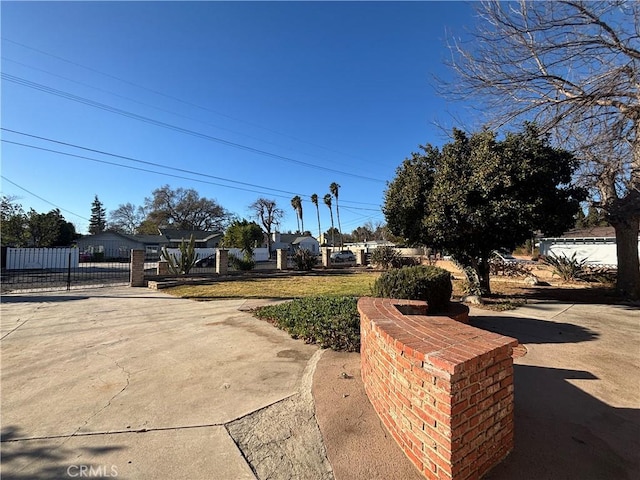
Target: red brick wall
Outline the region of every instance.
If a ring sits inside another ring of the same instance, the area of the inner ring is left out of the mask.
[[[426,302],[363,297],[359,300],[358,307],[361,318],[361,357],[364,386],[371,403],[388,430],[417,468],[429,479],[478,479],[506,457],[513,447],[513,364],[511,354],[517,340],[472,327],[443,316],[426,316]]]

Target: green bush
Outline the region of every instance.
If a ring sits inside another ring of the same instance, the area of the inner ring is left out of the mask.
[[[248,271],[252,270],[255,266],[255,262],[251,259],[242,259],[237,257],[233,255],[229,255],[229,264],[235,269],[241,271]]]
[[[306,249],[297,249],[293,256],[294,265],[296,270],[303,271],[311,271],[318,261],[317,256],[310,251]]]
[[[317,344],[323,348],[329,348],[339,351],[359,351],[360,343],[360,318],[357,309],[357,297],[334,297],[323,296],[301,298],[285,303],[258,308],[253,313],[258,317],[270,321],[279,328],[285,330],[294,338],[302,338],[305,342]]]
[[[382,246],[374,249],[371,254],[371,264],[376,265],[386,270],[397,265],[400,261],[400,254],[394,247],[388,246]]]
[[[435,311],[445,308],[450,301],[452,293],[451,274],[446,270],[432,266],[417,266],[391,270],[384,273],[375,281],[373,288],[373,295],[379,297],[419,300],[426,300],[430,311]]]

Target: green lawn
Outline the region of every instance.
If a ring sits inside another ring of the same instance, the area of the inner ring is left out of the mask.
[[[170,288],[162,291],[180,297],[204,300],[226,298],[270,298],[285,299],[318,296],[366,296],[371,294],[371,289],[375,280],[381,272],[352,272],[338,273],[312,272],[307,274],[293,274],[289,276],[279,276],[268,278],[261,277],[241,279],[234,279],[227,281],[217,281],[204,285],[185,285]]]

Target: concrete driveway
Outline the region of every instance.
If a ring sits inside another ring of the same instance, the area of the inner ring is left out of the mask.
[[[517,338],[528,350],[525,356],[515,358],[515,448],[506,460],[484,476],[485,480],[632,480],[640,478],[640,309],[626,306],[540,302],[502,313],[474,308],[471,312],[471,325]],[[336,480],[359,480],[418,479],[422,478],[385,429],[366,397],[361,380],[359,354],[326,352],[316,367],[313,388],[317,416]]]
[[[22,296],[3,296],[1,308],[2,479],[111,477],[137,479],[254,479],[254,473],[239,448],[243,443],[243,422],[255,426],[270,408],[296,399],[303,386],[307,366],[313,371],[313,358],[318,349],[297,340],[240,310],[248,306],[244,300],[195,302],[144,289],[109,288],[93,290]],[[330,472],[330,467],[320,457],[318,469]],[[235,442],[230,433],[231,429],[239,435]],[[258,431],[252,433],[267,442]],[[317,444],[322,445],[318,430]]]

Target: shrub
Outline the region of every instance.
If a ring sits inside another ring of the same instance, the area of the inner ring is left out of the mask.
[[[371,255],[371,264],[379,266],[384,269],[388,269],[396,265],[400,258],[400,254],[394,247],[388,246],[382,246],[374,249]]]
[[[430,312],[445,308],[450,301],[452,292],[451,274],[444,269],[432,266],[416,266],[392,270],[384,273],[375,281],[373,288],[373,296],[391,298],[421,300],[426,300],[429,306]]]
[[[576,259],[577,252],[574,252],[572,256],[568,257],[565,255],[558,256],[553,254],[543,258],[543,262],[553,268],[553,275],[557,275],[562,278],[562,280],[567,282],[582,279],[586,272],[586,259],[578,260]]]
[[[417,266],[421,264],[421,262],[420,258],[414,257],[406,257],[400,256],[397,260],[393,262],[393,266],[397,268],[399,268],[407,266]]]
[[[229,263],[234,269],[242,271],[248,271],[252,270],[255,266],[255,262],[251,259],[242,259],[237,257],[233,255],[229,255]]]
[[[294,338],[302,338],[305,342],[317,344],[323,348],[329,348],[340,351],[359,351],[360,343],[360,318],[357,309],[357,297],[334,297],[323,296],[301,298],[285,303],[258,308],[253,313],[258,317],[270,321],[279,328],[285,330]]]
[[[617,278],[617,269],[605,266],[593,265],[595,266],[587,266],[583,267],[583,274],[580,278],[588,282],[594,282],[612,285],[615,285]]]
[[[294,265],[296,270],[305,271],[311,271],[318,261],[317,256],[310,251],[306,249],[297,249],[293,256]]]

